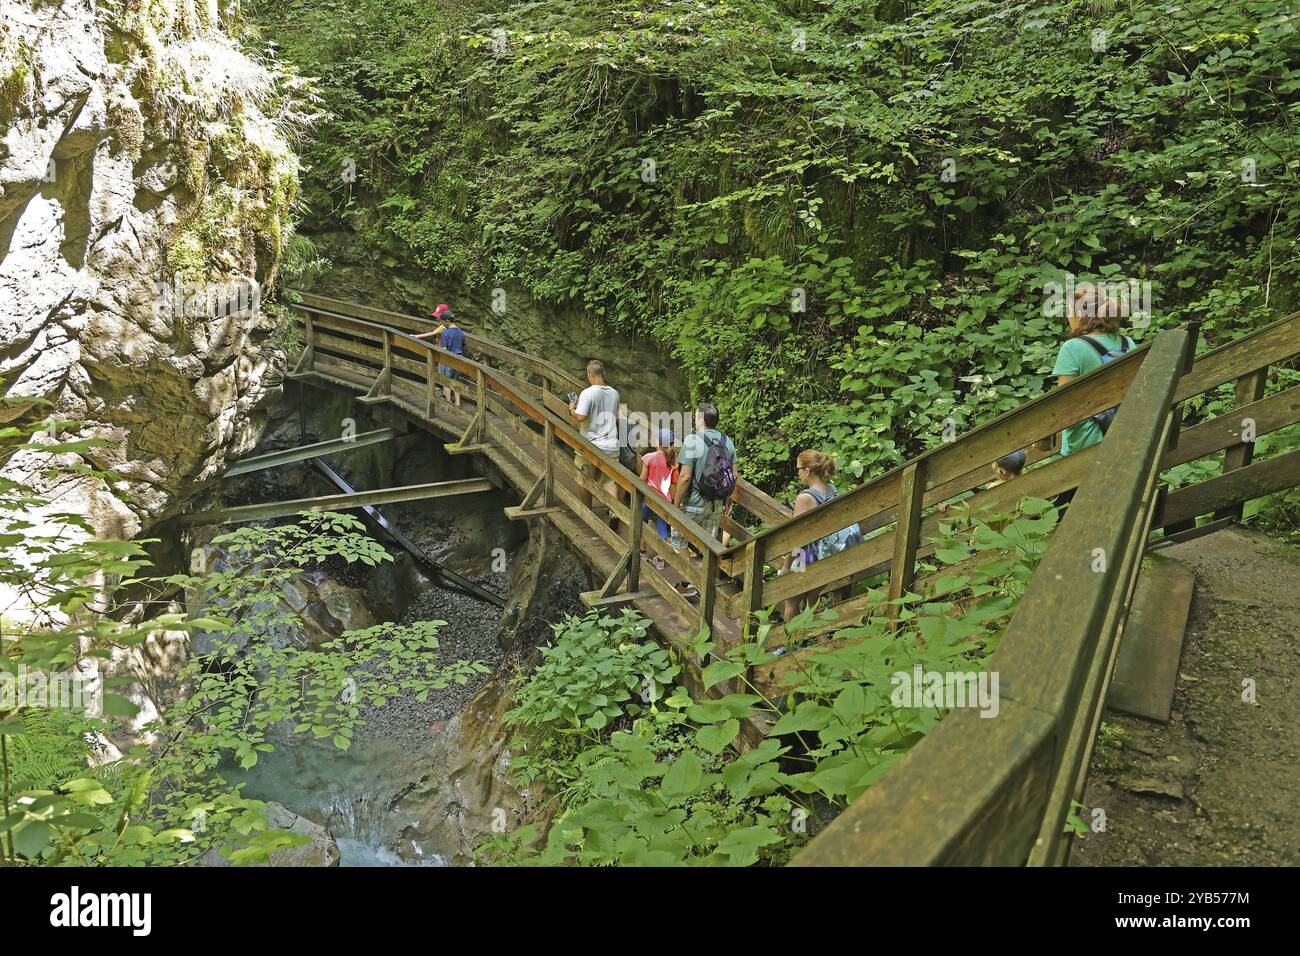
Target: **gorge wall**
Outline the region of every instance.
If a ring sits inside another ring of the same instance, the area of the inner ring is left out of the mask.
[[[240,51],[240,5],[212,0],[129,0],[111,7],[86,0],[0,0],[0,392],[4,422],[50,418],[66,423],[59,437],[104,439],[106,444],[85,454],[94,466],[121,478],[113,483],[87,474],[63,479],[56,489],[41,477],[39,456],[18,453],[4,465],[4,475],[29,481],[48,494],[57,510],[85,514],[99,537],[129,537],[178,508],[195,482],[222,472],[225,460],[248,451],[257,439],[256,408],[280,376],[273,322],[257,308],[262,288],[274,279],[299,171],[288,139],[301,117],[284,75]]]

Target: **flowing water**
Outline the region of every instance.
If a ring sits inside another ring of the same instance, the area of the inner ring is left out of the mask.
[[[360,735],[348,751],[339,750],[329,741],[301,737],[275,743],[276,751],[265,756],[249,771],[227,765],[221,772],[229,782],[245,784],[245,795],[257,799],[279,802],[294,812],[326,827],[334,836],[340,850],[340,866],[447,866],[445,859],[434,854],[417,863],[404,860],[389,848],[400,825],[389,809],[394,795],[406,783],[399,770],[412,764],[412,755],[394,741]]]

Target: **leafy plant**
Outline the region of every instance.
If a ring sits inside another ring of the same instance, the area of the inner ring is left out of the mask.
[[[753,642],[724,650],[702,634],[692,650],[708,662],[701,675],[707,688],[738,681],[739,689],[697,703],[679,686],[625,726],[611,727],[563,748],[545,746],[568,728],[534,718],[528,728],[529,760],[514,764],[519,779],[563,779],[559,814],[547,830],[535,823],[494,837],[479,849],[484,861],[554,865],[745,865],[782,862],[810,835],[879,779],[943,717],[944,701],[895,698],[899,677],[915,671],[976,675],[995,648],[1056,523],[1056,513],[1049,502],[1026,498],[1016,513],[993,515],[956,513],[943,523],[944,536],[935,558],[939,568],[924,593],[906,595],[893,628],[882,594],[857,625],[835,629],[821,645],[777,656],[768,646],[771,627],[762,614]],[[834,622],[833,616],[810,609],[786,625],[788,645],[798,645],[798,634]],[[583,638],[572,621],[557,633],[557,644],[571,653]],[[742,722],[758,715],[767,727],[760,741],[742,739]],[[786,670],[784,681],[760,673],[778,664]],[[529,679],[521,693],[536,695]],[[539,688],[553,686],[548,675]]]
[[[652,336],[686,372],[693,394],[718,404],[747,477],[772,490],[792,487],[792,456],[806,446],[834,452],[844,474],[867,479],[941,440],[948,426],[967,429],[1043,393],[1065,325],[1044,312],[1044,283],[1061,279],[1151,282],[1153,332],[1197,319],[1205,346],[1220,345],[1300,305],[1300,170],[1293,117],[1300,98],[1300,33],[1288,2],[1232,0],[1108,4],[925,0],[906,4],[742,0],[722,6],[675,0],[647,5],[546,0],[521,5],[484,0],[451,8],[406,0],[361,0],[344,10],[312,0],[254,4],[256,19],[283,44],[284,57],[321,76],[321,95],[334,117],[307,148],[306,190],[325,230],[346,225],[359,243],[466,287],[518,286],[544,305],[580,304],[598,323]],[[1292,496],[1266,503],[1284,526],[1296,513]],[[1192,425],[1213,396],[1191,404],[1185,422]],[[357,182],[340,184],[339,170],[352,159]],[[1295,380],[1279,369],[1269,390]]]
[[[138,743],[114,759],[98,743],[138,711],[131,699],[113,690],[131,682],[129,677],[103,678],[100,715],[82,709],[50,710],[49,702],[6,693],[0,705],[0,862],[11,865],[173,865],[187,863],[215,847],[240,864],[263,862],[276,850],[303,843],[305,838],[270,828],[262,802],[246,798],[216,772],[224,759],[247,767],[274,750],[273,728],[331,738],[336,747],[348,748],[364,708],[380,706],[401,693],[423,694],[486,669],[479,663],[435,664],[437,622],[378,626],[346,633],[317,650],[274,644],[267,635],[292,621],[278,591],[293,575],[328,559],[374,564],[390,558],[353,517],[328,513],[304,516],[298,524],[243,529],[216,539],[242,560],[238,568],[190,575],[148,576],[143,542],[93,540],[84,517],[50,511],[44,497],[18,481],[0,478],[0,581],[12,598],[0,649],[0,676],[6,691],[22,686],[32,671],[69,680],[118,648],[131,648],[155,634],[208,636],[213,648],[190,658],[180,671],[181,697],[137,730],[158,743]],[[96,446],[94,441],[59,442],[49,426],[11,426],[0,431],[9,455],[54,456],[53,478],[92,469],[66,461]],[[177,587],[195,595],[196,614],[151,614],[147,595],[140,614],[122,613],[114,598]]]
[[[625,608],[618,617],[603,616],[594,610],[582,618],[570,617],[553,628],[564,639],[539,650],[543,659],[519,694],[517,705],[506,717],[526,726],[550,725],[577,730],[599,730],[622,716],[635,716],[662,696],[662,688],[670,685],[680,669],[669,662],[667,650],[645,640],[648,625],[641,616]]]

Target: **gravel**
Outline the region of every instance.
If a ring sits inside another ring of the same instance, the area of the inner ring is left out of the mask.
[[[488,668],[485,673],[471,675],[464,685],[452,683],[446,688],[430,691],[426,700],[420,702],[415,691],[366,712],[362,735],[388,739],[413,752],[428,742],[430,736],[469,702],[490,674],[508,661],[498,642],[501,610],[475,597],[433,583],[420,575],[423,585],[399,620],[401,624],[433,620],[446,622],[438,631],[439,648],[436,653],[438,662],[448,664],[463,660],[481,662]],[[436,520],[414,523],[407,519],[400,527],[431,555],[446,555],[463,543],[464,534],[452,523]],[[472,569],[449,562],[453,569],[473,582],[504,596],[509,592],[509,579],[505,572],[472,573]]]

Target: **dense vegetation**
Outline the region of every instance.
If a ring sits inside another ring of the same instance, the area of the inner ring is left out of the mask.
[[[790,483],[792,450],[822,447],[855,479],[881,473],[915,452],[1042,393],[1063,327],[1046,306],[1045,284],[1069,279],[1150,282],[1153,313],[1136,335],[1200,319],[1202,339],[1216,345],[1300,307],[1300,32],[1289,2],[1248,0],[1123,3],[1112,0],[736,0],[729,2],[258,0],[240,40],[307,76],[328,116],[304,148],[303,231],[288,266],[315,269],[310,234],[344,227],[371,259],[389,256],[466,287],[521,289],[542,304],[578,303],[597,323],[653,336],[682,364],[694,392],[719,404],[749,478],[775,489]],[[678,684],[681,660],[646,637],[646,621],[630,613],[567,620],[519,688],[509,719],[519,736],[518,782],[542,785],[557,807],[553,823],[496,835],[480,852],[490,862],[778,864],[937,724],[943,707],[893,703],[888,690],[896,672],[978,673],[996,646],[1057,519],[1049,503],[1028,498],[1014,515],[948,515],[943,542],[895,629],[881,600],[863,621],[805,659],[801,685],[787,695],[766,694],[751,678],[823,621],[811,610],[785,625],[787,647],[770,647],[765,624],[751,643],[725,650],[698,638],[706,685],[740,680],[737,692],[696,704]],[[269,830],[264,807],[221,779],[221,767],[261,760],[279,727],[348,747],[363,708],[465,679],[479,664],[432,665],[438,623],[376,626],[315,650],[274,646],[266,636],[287,622],[275,593],[300,570],[330,558],[372,564],[388,557],[343,515],[223,536],[237,567],[151,577],[141,542],[91,541],[86,518],[68,514],[38,531],[28,517],[47,504],[27,486],[0,479],[0,584],[23,593],[33,613],[8,624],[0,672],[61,671],[169,632],[192,631],[212,643],[177,675],[183,691],[119,758],[102,745],[136,709],[109,687],[102,717],[21,705],[0,708],[0,864],[189,863],[211,848],[253,863],[296,840]],[[246,218],[233,185],[172,250],[172,268],[198,270]],[[0,432],[4,455],[26,448],[72,457],[94,446],[14,427]],[[1300,491],[1274,497],[1266,515],[1274,527],[1296,527]],[[772,719],[763,741],[741,754],[731,748],[754,711]],[[297,161],[277,153],[276,229]],[[167,588],[193,596],[197,613],[155,613]],[[1261,457],[1300,443],[1295,426],[1260,441]],[[1189,417],[1213,413],[1231,399],[1227,389],[1201,399]],[[204,104],[201,86],[176,82],[177,102]],[[972,572],[947,572],[975,552],[998,553]],[[1174,483],[1216,467],[1212,462],[1175,469]],[[1300,379],[1287,367],[1273,369],[1272,389]],[[294,93],[276,108],[310,114]]]
[[[347,750],[364,711],[407,693],[422,695],[487,669],[479,662],[435,663],[439,621],[375,625],[312,648],[271,640],[296,620],[280,597],[289,579],[328,560],[373,565],[391,559],[352,516],[321,512],[281,526],[242,528],[213,540],[227,555],[228,566],[172,575],[151,575],[143,541],[89,540],[84,516],[52,513],[47,527],[32,522],[33,512],[49,502],[21,483],[0,478],[0,585],[20,600],[6,609],[4,653],[0,662],[0,865],[178,865],[214,850],[241,864],[264,862],[272,852],[308,842],[306,838],[270,827],[264,802],[245,797],[221,775],[227,763],[248,769],[289,735],[309,734]],[[135,681],[120,662],[109,668],[108,661],[151,640],[166,644],[190,636],[196,641],[174,676],[177,692],[156,715],[143,715],[127,693]],[[60,441],[54,433],[9,426],[0,431],[4,451],[49,454],[60,475],[87,467],[67,464],[102,441]],[[64,681],[99,670],[118,675],[83,684],[85,696],[60,706],[31,683],[31,675],[60,675]],[[171,606],[178,597],[190,607],[186,613]]]
[[[1237,0],[1172,3],[739,0],[729,3],[433,2],[280,0],[254,6],[256,18],[286,60],[318,79],[324,106],[334,113],[305,153],[314,226],[347,225],[363,245],[485,289],[518,284],[543,302],[579,301],[597,321],[650,333],[679,359],[697,393],[714,398],[745,450],[749,477],[779,488],[790,479],[789,450],[829,444],[849,474],[872,475],[941,439],[945,422],[963,430],[1042,392],[1063,322],[1044,313],[1044,284],[1068,273],[1079,278],[1150,281],[1154,330],[1200,318],[1204,341],[1216,344],[1298,306],[1300,35],[1289,3]]]
[[[661,646],[646,637],[648,622],[633,611],[568,619],[556,627],[556,640],[516,692],[516,707],[504,718],[519,731],[511,771],[521,785],[540,786],[557,807],[553,821],[495,834],[479,851],[487,862],[598,865],[743,865],[780,863],[878,779],[938,722],[949,703],[897,695],[912,672],[975,677],[996,648],[1056,524],[1056,510],[1048,501],[1025,499],[1016,515],[973,515],[960,508],[945,524],[929,582],[901,600],[900,626],[891,626],[883,593],[858,626],[838,629],[835,641],[812,648],[776,688],[755,673],[801,643],[801,636],[834,616],[806,610],[786,626],[786,643],[778,647],[765,621],[750,642],[726,649],[700,634],[691,651],[708,662],[701,674],[707,688],[731,681],[733,692],[697,703],[675,682],[680,670]],[[741,746],[742,721],[756,716],[767,724],[762,741]]]

